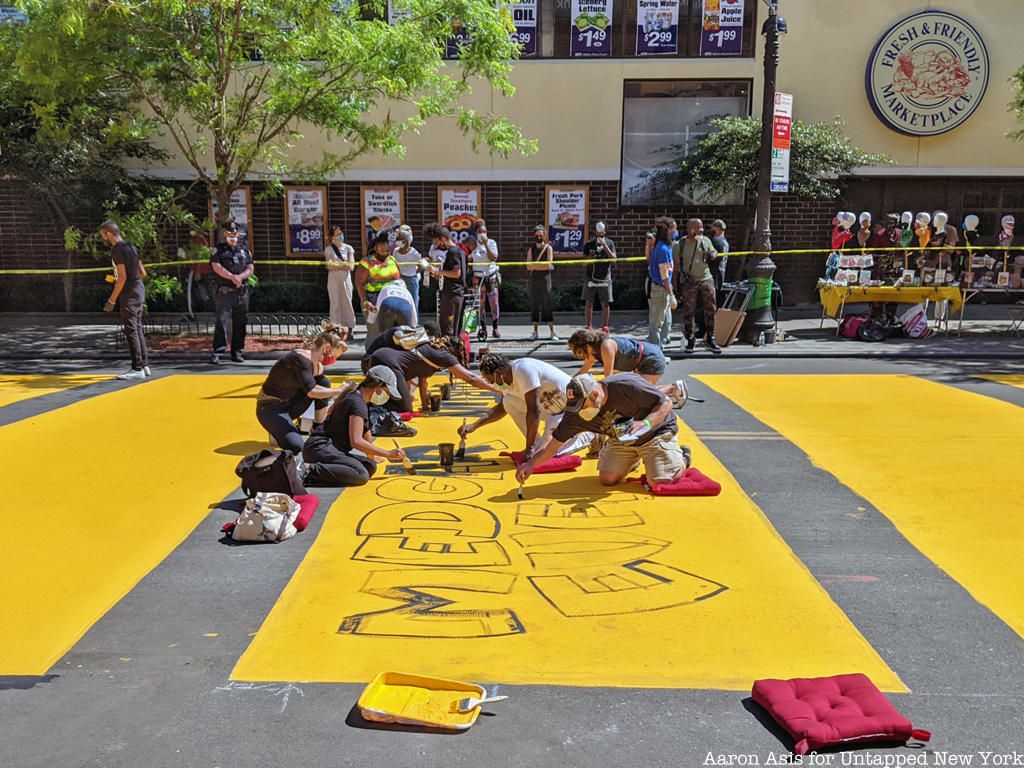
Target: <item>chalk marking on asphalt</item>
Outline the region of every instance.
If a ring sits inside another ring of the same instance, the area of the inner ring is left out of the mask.
[[[280,715],[284,713],[290,700],[292,693],[297,693],[300,697],[304,697],[304,693],[301,687],[291,683],[279,684],[263,684],[229,681],[226,685],[215,688],[213,692],[265,692],[275,697],[281,697]]]

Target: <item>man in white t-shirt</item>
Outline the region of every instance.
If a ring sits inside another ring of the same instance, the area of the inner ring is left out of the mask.
[[[458,430],[461,438],[484,426],[498,421],[506,415],[510,416],[525,438],[525,451],[527,458],[542,449],[550,439],[551,433],[561,421],[566,399],[565,389],[570,380],[569,375],[546,362],[530,358],[522,358],[511,362],[501,355],[490,353],[481,358],[479,366],[481,377],[501,391],[501,400],[486,414],[474,423]],[[588,448],[593,437],[591,433],[581,433],[561,447],[556,455],[566,455]]]

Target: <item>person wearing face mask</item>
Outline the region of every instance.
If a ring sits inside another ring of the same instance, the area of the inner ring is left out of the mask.
[[[492,322],[492,337],[501,338],[499,330],[501,276],[498,261],[499,256],[496,242],[489,237],[486,222],[481,218],[475,223],[476,246],[470,254],[473,267],[473,278],[474,290],[479,291],[480,323],[484,322],[483,312],[485,307],[489,309]]]
[[[435,249],[444,253],[443,261],[440,266],[431,266],[430,274],[433,279],[443,279],[438,295],[438,322],[444,334],[458,336],[462,329],[464,298],[469,279],[466,253],[453,242],[450,231],[439,223],[433,222],[424,227],[424,234],[432,243]]]
[[[351,274],[355,265],[354,250],[344,239],[344,235],[341,227],[335,225],[331,230],[331,237],[325,253],[325,264],[328,274],[329,316],[330,323],[338,327],[343,339],[349,339],[355,324],[355,317],[352,302],[352,287]]]
[[[221,358],[228,350],[227,327],[231,324],[230,355],[233,362],[244,362],[243,352],[246,335],[249,294],[248,278],[254,273],[253,256],[249,250],[239,242],[239,232],[233,221],[224,225],[223,234],[224,242],[220,243],[211,255],[211,266],[214,272],[217,286],[215,296],[216,319],[213,340],[213,350],[210,360],[211,364],[219,364]]]
[[[527,457],[543,448],[550,438],[552,432],[562,420],[565,398],[564,391],[570,380],[568,375],[546,362],[530,358],[521,358],[511,362],[502,355],[488,353],[480,359],[480,370],[482,377],[501,394],[501,398],[491,410],[475,422],[459,429],[458,433],[461,439],[484,426],[498,421],[508,414],[525,439],[525,453]],[[561,447],[555,455],[565,455],[586,449],[594,435],[587,432],[578,435]]]
[[[574,358],[584,363],[576,375],[589,373],[599,361],[607,378],[615,373],[634,372],[656,386],[673,400],[675,407],[682,407],[686,400],[686,389],[682,379],[667,385],[657,384],[667,368],[667,360],[659,347],[626,336],[611,336],[602,331],[584,329],[574,332],[568,341],[568,347]]]
[[[721,354],[722,350],[715,340],[714,333],[715,316],[717,309],[715,288],[709,265],[718,255],[712,243],[703,233],[703,223],[699,218],[688,219],[686,239],[681,242],[679,262],[680,266],[679,279],[683,317],[684,353],[693,353],[695,346],[694,323],[699,297],[701,302],[706,331],[704,339],[705,346],[714,354]]]
[[[401,449],[387,450],[375,446],[369,424],[369,404],[383,405],[399,397],[396,374],[385,366],[370,367],[362,383],[335,401],[323,423],[315,425],[302,451],[306,467],[303,480],[305,485],[341,487],[360,486],[366,484],[376,471],[375,456],[394,462],[402,461],[406,454]]]
[[[398,266],[391,252],[387,233],[380,233],[372,244],[371,252],[357,264],[354,273],[354,284],[360,300],[367,326],[366,340],[371,340],[379,334],[376,319],[376,305],[378,296],[383,287],[401,278]]]
[[[446,369],[455,377],[483,390],[495,391],[493,386],[467,368],[467,355],[465,346],[459,337],[449,335],[422,343],[411,349],[378,348],[370,357],[370,366],[384,365],[394,371],[397,377],[400,397],[396,407],[399,412],[413,412],[412,386],[417,382],[420,395],[421,410],[429,411],[429,377],[438,370]]]
[[[621,373],[598,381],[588,374],[574,377],[566,388],[565,416],[552,433],[552,440],[517,469],[516,478],[521,483],[530,477],[535,466],[551,458],[568,441],[581,432],[591,431],[609,437],[599,453],[598,466],[599,478],[602,485],[609,486],[619,483],[642,462],[649,483],[674,483],[689,465],[689,449],[679,445],[677,439],[678,427],[671,400],[655,386],[633,373]]]
[[[401,277],[413,301],[414,310],[418,312],[421,277],[423,269],[423,259],[418,250],[412,247],[413,237],[413,230],[407,225],[403,224],[396,230],[395,247],[392,253],[400,272]]]
[[[328,327],[315,337],[307,349],[293,350],[275,362],[257,395],[256,417],[281,448],[300,455],[303,447],[303,437],[293,421],[306,411],[310,404],[314,405],[314,424],[322,423],[326,417],[328,400],[343,393],[343,389],[333,388],[323,372],[348,348],[333,325]]]
[[[554,329],[553,312],[552,279],[553,261],[553,248],[547,240],[547,231],[543,225],[537,225],[534,229],[534,244],[530,245],[526,254],[527,270],[529,274],[529,290],[532,301],[531,319],[534,329],[528,340],[534,341],[538,340],[539,322],[545,322],[549,325],[550,339],[554,341],[560,340]]]

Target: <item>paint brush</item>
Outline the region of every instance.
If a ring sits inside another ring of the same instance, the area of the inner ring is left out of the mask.
[[[470,711],[485,704],[500,701],[506,700],[508,696],[501,695],[499,696],[483,697],[479,698],[475,697],[469,697],[459,700],[453,704],[451,711],[456,712],[465,712]]]
[[[402,460],[402,465],[409,475],[415,475],[416,471],[408,457],[403,455]],[[393,440],[396,449],[401,449],[397,441],[397,440]]]
[[[465,431],[467,424],[467,419],[463,418],[461,436],[458,448],[453,457],[460,460],[465,458],[466,446]]]
[[[524,499],[524,495],[523,490],[524,484],[520,481],[519,486],[517,492],[517,497],[520,501]]]

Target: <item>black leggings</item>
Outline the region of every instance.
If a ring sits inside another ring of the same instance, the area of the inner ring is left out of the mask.
[[[532,271],[530,275],[529,288],[532,300],[531,305],[531,321],[535,324],[542,322],[553,323],[551,271]]]
[[[303,449],[303,436],[293,421],[303,414],[312,402],[316,413],[329,406],[327,399],[311,399],[304,393],[296,395],[288,404],[268,403],[257,403],[256,415],[259,422],[275,440],[281,448],[295,454],[300,454]],[[326,376],[321,375],[314,377],[318,385],[329,388],[331,385]]]
[[[306,486],[330,486],[341,487],[360,486],[366,484],[376,471],[376,463],[371,459],[363,459],[349,455],[336,447],[330,437],[323,435],[313,435],[306,442],[302,452],[306,467],[304,482]]]

